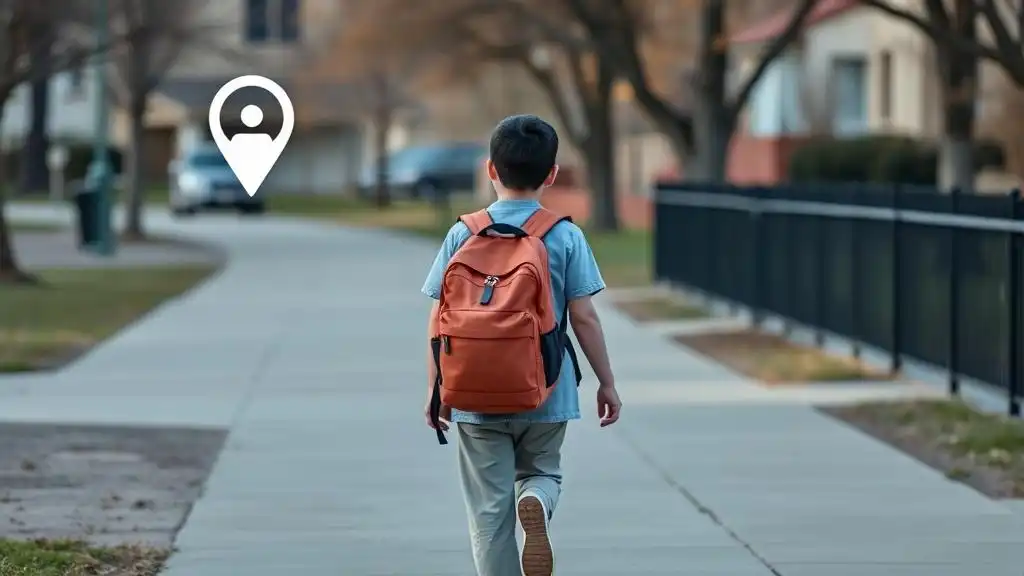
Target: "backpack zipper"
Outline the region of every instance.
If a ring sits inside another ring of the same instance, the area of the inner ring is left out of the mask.
[[[445,353],[449,355],[451,354],[451,346],[449,336],[443,334],[441,338],[442,339],[442,343]]]
[[[479,302],[481,305],[485,305],[489,304],[493,296],[494,287],[498,281],[498,277],[494,276],[486,276],[484,284],[484,288]]]

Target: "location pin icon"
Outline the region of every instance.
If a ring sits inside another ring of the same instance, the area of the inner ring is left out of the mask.
[[[250,197],[254,196],[287,145],[294,128],[294,108],[290,99],[282,87],[271,79],[257,75],[246,75],[230,80],[220,88],[213,98],[209,110],[209,125],[214,141],[237,178]],[[220,117],[223,106],[229,96],[240,89],[248,87],[255,87],[265,89],[276,98],[282,110],[282,127],[276,138],[270,138],[268,134],[238,134],[232,139],[227,138],[223,130]]]

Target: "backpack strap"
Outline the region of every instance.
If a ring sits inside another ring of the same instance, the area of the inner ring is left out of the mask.
[[[530,216],[521,228],[529,235],[540,238],[542,238],[556,226],[559,222],[566,221],[572,222],[571,217],[560,215],[545,208],[541,207]]]
[[[489,213],[486,209],[482,209],[475,212],[461,215],[458,220],[465,224],[472,235],[478,235],[482,230],[491,225],[493,221]]]

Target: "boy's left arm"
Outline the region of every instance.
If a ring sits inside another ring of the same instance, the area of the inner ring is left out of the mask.
[[[429,406],[436,374],[436,368],[432,350],[430,344],[430,339],[438,335],[438,325],[439,301],[444,271],[451,257],[468,236],[468,230],[460,221],[450,229],[433,263],[422,288],[421,292],[434,300],[429,314],[427,326],[427,373],[428,377],[427,400],[424,413],[428,426],[433,427],[429,415]],[[447,421],[450,411],[442,407],[442,418]],[[447,424],[441,422],[442,429],[447,431]]]

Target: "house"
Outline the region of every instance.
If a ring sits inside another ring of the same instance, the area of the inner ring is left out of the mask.
[[[914,27],[854,0],[820,0],[809,15],[800,39],[767,69],[747,104],[734,140],[729,175],[738,182],[775,182],[784,176],[790,152],[811,136],[851,137],[872,134],[893,134],[925,139],[940,137],[942,130],[942,103],[936,59],[931,41]],[[730,40],[735,53],[737,79],[749,73],[756,63],[765,43],[777,37],[789,23],[790,12],[778,13],[735,33]],[[984,115],[986,106],[982,106],[1000,75],[991,64],[980,66],[979,114]]]
[[[281,192],[337,193],[358,176],[362,148],[361,119],[352,113],[355,96],[350,85],[305,86],[296,81],[296,70],[302,70],[334,37],[343,22],[340,3],[332,0],[216,0],[204,4],[195,16],[197,24],[212,29],[211,42],[193,42],[181,56],[158,88],[160,94],[178,107],[177,114],[169,113],[156,98],[147,114],[147,126],[149,131],[172,130],[179,151],[197,142],[210,140],[208,121],[209,105],[218,89],[231,78],[246,74],[256,74],[272,78],[288,92],[296,114],[296,125],[286,148],[265,181],[266,188]],[[243,89],[237,98],[229,98],[221,114],[226,133],[242,127],[237,119],[242,105],[252,103],[262,106],[267,126],[280,125],[280,109],[268,94],[258,89]]]

